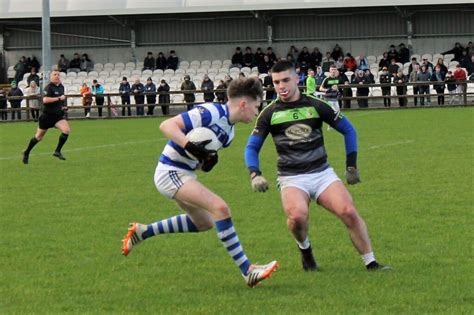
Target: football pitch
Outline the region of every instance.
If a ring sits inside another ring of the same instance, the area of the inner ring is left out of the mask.
[[[394,268],[391,272],[368,273],[350,241],[345,228],[334,216],[313,203],[311,207],[310,237],[321,272],[303,273],[296,244],[287,229],[276,185],[264,194],[251,191],[243,156],[245,142],[254,125],[237,125],[235,138],[230,148],[220,151],[219,163],[211,173],[199,173],[200,180],[225,199],[231,208],[235,226],[246,254],[253,263],[265,263],[277,259],[280,266],[270,279],[253,289],[247,288],[239,271],[217,238],[214,230],[203,233],[163,235],[152,238],[139,245],[127,258],[120,254],[121,241],[130,221],[149,223],[181,213],[173,202],[160,195],[154,187],[153,175],[157,160],[166,141],[159,130],[160,118],[147,119],[70,121],[72,132],[63,150],[67,160],[62,162],[52,156],[60,132],[52,129],[31,153],[29,166],[21,163],[21,153],[37,127],[35,123],[0,124],[0,213],[2,229],[0,263],[0,314],[54,313],[245,314],[472,314],[474,310],[474,239],[473,235],[474,107],[464,108],[428,108],[424,109],[351,111],[346,113],[358,132],[361,184],[349,187],[357,207],[368,226],[377,260]],[[334,130],[323,128],[330,164],[343,178],[345,158],[343,137]],[[272,140],[268,138],[260,155],[262,172],[274,184],[276,176],[276,156]]]

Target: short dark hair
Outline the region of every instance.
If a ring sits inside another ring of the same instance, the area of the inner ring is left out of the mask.
[[[276,63],[275,63],[271,69],[271,72],[274,73],[278,73],[283,72],[289,70],[295,71],[294,65],[290,62],[286,60],[281,60]]]
[[[97,83],[99,82],[95,79],[91,82],[96,83]]]
[[[263,89],[262,84],[257,78],[252,77],[250,78],[240,78],[236,80],[232,80],[227,90],[228,98],[248,97],[256,101],[258,98],[263,99]]]

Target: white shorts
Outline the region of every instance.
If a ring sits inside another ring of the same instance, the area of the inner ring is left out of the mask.
[[[154,178],[154,182],[157,189],[161,194],[171,199],[172,199],[177,192],[184,184],[188,180],[197,178],[195,172],[173,167],[159,163],[155,171]]]
[[[336,181],[341,181],[337,175],[331,167],[330,167],[325,170],[321,172],[289,176],[279,176],[277,180],[280,191],[288,187],[294,187],[299,189],[307,193],[309,197],[317,201],[318,197],[329,187],[329,185]]]

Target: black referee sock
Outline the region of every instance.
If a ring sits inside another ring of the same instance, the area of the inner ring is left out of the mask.
[[[66,142],[68,138],[68,134],[61,133],[60,137],[59,138],[58,144],[56,148],[55,152],[60,152],[63,146]]]
[[[28,147],[27,148],[24,152],[24,153],[28,155],[33,148],[39,141],[34,137],[30,140]]]

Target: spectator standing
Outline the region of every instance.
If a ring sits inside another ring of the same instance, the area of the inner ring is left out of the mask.
[[[426,70],[428,71],[431,76],[432,73],[434,68],[433,64],[429,61],[428,60],[427,58],[423,58],[422,61],[421,67],[422,66],[426,66]]]
[[[163,53],[164,52],[159,52],[157,57],[156,60],[156,65],[155,69],[165,70],[167,67],[167,60]]]
[[[23,55],[18,62],[14,67],[15,73],[15,81],[18,82],[22,81],[24,76],[26,72],[27,74],[27,68],[26,59]]]
[[[308,68],[308,75],[306,79],[306,94],[314,96],[314,95],[316,91],[316,83],[314,70],[310,68],[309,70]]]
[[[7,100],[6,98],[7,94],[4,88],[0,86],[0,114],[1,120],[7,120]]]
[[[351,99],[350,99],[353,95],[351,86],[349,88],[350,83],[348,78],[344,73],[340,73],[339,76],[339,82],[343,83],[342,89],[340,85],[339,90],[340,94],[342,90],[342,95],[345,99],[343,100],[344,106],[344,108],[351,108]],[[342,100],[339,99],[338,102],[341,107],[342,105]]]
[[[458,64],[455,69],[453,73],[454,78],[458,81],[466,81],[467,79],[467,73],[466,69],[463,69],[460,64]],[[457,86],[456,93],[458,93],[458,100],[459,100],[458,104],[461,105],[463,101],[463,95],[462,95],[465,91],[466,87],[466,83],[457,83]]]
[[[398,47],[399,47],[399,58],[398,62],[404,64],[410,61],[410,52],[408,48],[406,47],[404,43],[400,43]]]
[[[379,77],[380,84],[386,84],[388,85],[386,86],[382,86],[381,88],[382,92],[382,96],[387,96],[383,98],[384,103],[384,107],[390,107],[391,105],[391,97],[390,99],[391,91],[391,86],[387,86],[392,83],[392,75],[388,72],[388,68],[384,66],[381,73]],[[395,74],[394,79],[396,76]]]
[[[454,54],[454,58],[450,61],[454,61],[454,60],[459,62],[460,59],[462,55],[462,51],[464,50],[463,46],[458,42],[456,42],[454,47],[450,50],[441,53],[442,55],[449,54]]]
[[[442,58],[438,58],[438,60],[435,66],[435,68],[438,67],[440,67],[441,72],[443,72],[446,76],[446,74],[448,70],[446,66],[444,64],[444,59]]]
[[[9,102],[10,102],[10,106],[12,110],[11,115],[11,119],[15,121],[15,114],[20,121],[21,117],[21,99],[10,99]],[[17,83],[14,79],[11,83],[11,88],[7,95],[10,97],[17,97],[22,96],[24,95],[20,88],[17,87]]]
[[[126,108],[127,110],[128,116],[131,116],[130,97],[131,88],[129,82],[127,81],[127,77],[123,77],[119,87],[119,93],[121,94],[122,108],[122,116],[125,116]]]
[[[408,73],[411,74],[415,66],[415,65],[419,65],[418,61],[417,63],[417,59],[416,57],[412,57],[411,62],[409,66]],[[443,60],[442,57],[441,59]]]
[[[266,75],[263,81],[263,86],[266,90],[265,100],[267,100],[267,105],[275,98],[275,94],[274,85],[272,80],[271,69],[270,69],[267,76]]]
[[[104,93],[104,89],[102,85],[98,83],[99,82],[95,79],[94,79],[92,84],[91,91],[92,95],[94,96],[96,105],[98,110],[98,116],[102,118],[102,113],[103,105],[105,100],[103,95]]]
[[[395,85],[396,83],[396,89],[400,107],[403,107],[407,106],[407,100],[406,96],[407,92],[407,86],[406,84],[407,80],[402,71],[398,71],[394,80]]]
[[[89,72],[93,70],[94,66],[94,64],[89,58],[88,54],[86,53],[85,52],[82,56],[82,59],[80,65],[80,70],[85,72]]]
[[[152,52],[148,52],[146,57],[144,59],[143,67],[142,71],[145,70],[149,70],[154,71],[155,67],[155,59]]]
[[[461,67],[466,69],[469,70],[472,68],[471,56],[469,56],[467,51],[465,48],[462,52],[462,55],[460,56],[459,63]]]
[[[136,78],[133,85],[131,86],[131,90],[134,95],[134,97],[136,108],[136,115],[139,116],[143,116],[144,114],[144,107],[145,99],[144,94],[143,94],[145,89],[143,84],[141,83],[139,78]]]
[[[416,65],[415,63],[413,69],[410,73],[409,78],[409,82],[414,84],[413,85],[414,102],[414,106],[417,106],[418,97],[416,95],[420,94],[419,87],[419,85],[415,83],[418,81],[417,78],[418,74],[420,71],[420,66],[417,62]]]
[[[30,98],[29,98],[28,102],[30,111],[32,115],[32,117],[35,122],[38,121],[39,115],[39,110],[40,106],[39,102],[40,90],[39,85],[33,79],[30,84],[25,90],[25,95],[32,97]]]
[[[218,84],[216,89],[219,90],[225,90],[223,91],[219,91],[215,93],[217,100],[220,103],[225,103],[226,97],[226,92],[227,86],[223,80],[219,80],[219,84]]]
[[[430,85],[425,83],[420,85],[419,86],[420,99],[420,103],[423,107],[425,104],[425,97],[428,105],[430,105],[431,101],[431,99],[429,95],[430,93]],[[417,81],[420,81],[425,82],[430,81],[431,77],[431,73],[428,70],[426,65],[422,65],[420,71],[417,75]],[[428,96],[424,97],[423,95],[425,94]]]
[[[195,91],[196,87],[194,83],[190,80],[190,76],[185,74],[184,81],[181,85],[181,91],[186,91],[182,94],[184,94],[184,99],[187,104],[187,109],[188,111],[192,109],[194,105],[195,99],[195,93],[189,91]]]
[[[388,70],[389,74],[393,77],[395,77],[400,69],[399,70],[399,65],[397,64],[396,59],[392,58],[391,61],[390,65],[388,66]]]
[[[445,72],[442,72],[440,66],[436,66],[435,69],[431,77],[431,81],[435,82],[437,83],[433,83],[433,87],[436,91],[438,95],[437,100],[437,104],[440,105],[444,105],[445,100],[444,96],[445,84],[444,85],[445,77]],[[443,83],[438,83],[441,82]]]
[[[176,70],[178,67],[179,62],[179,58],[177,56],[175,51],[173,50],[171,50],[170,53],[170,55],[167,60],[167,68],[169,69]]]
[[[27,78],[27,83],[29,87],[32,81],[34,81],[36,82],[36,86],[40,86],[39,85],[40,78],[37,73],[37,69],[33,67],[31,70],[30,74]]]
[[[67,72],[67,70],[69,67],[69,60],[63,55],[65,54],[61,54],[57,64],[58,64],[58,71],[63,72]]]
[[[149,77],[145,86],[144,87],[144,91],[146,95],[146,99],[148,107],[147,113],[146,114],[147,116],[151,116],[153,115],[156,102],[156,93],[157,89],[155,84],[153,82],[151,77]]]
[[[448,104],[451,105],[452,105],[456,102],[458,97],[456,94],[457,85],[456,84],[456,80],[453,75],[452,71],[448,71],[445,78],[445,82],[450,96]]]
[[[352,83],[358,85],[356,94],[357,97],[367,97],[369,94],[369,88],[367,85],[369,84],[369,80],[364,71],[360,70],[358,70],[354,76],[353,81]],[[357,100],[359,108],[368,108],[368,99],[366,98],[358,98]]]
[[[84,114],[86,118],[90,117],[90,112],[91,108],[90,107],[92,104],[92,93],[91,89],[87,84],[85,81],[82,85],[80,92],[82,96],[82,104],[84,107]]]
[[[158,90],[159,96],[158,101],[161,106],[162,114],[166,116],[167,115],[169,115],[170,93],[169,95],[170,87],[167,83],[163,78],[160,82],[160,87],[159,85]]]
[[[240,47],[236,47],[236,48],[231,60],[232,64],[231,67],[235,67],[242,68],[244,62],[243,61],[243,55]]]
[[[360,70],[364,71],[368,69],[369,69],[369,63],[368,58],[364,55],[366,54],[361,53],[359,57],[359,60],[357,69]]]
[[[81,61],[80,57],[78,53],[75,53],[74,56],[69,65],[69,70],[68,68],[67,72],[76,72],[76,73],[80,71],[81,69]]]
[[[206,73],[203,78],[203,80],[201,84],[201,89],[203,92],[204,93],[203,96],[205,102],[213,102],[215,97],[213,90],[214,90],[214,84],[212,80],[211,81],[209,77]]]

